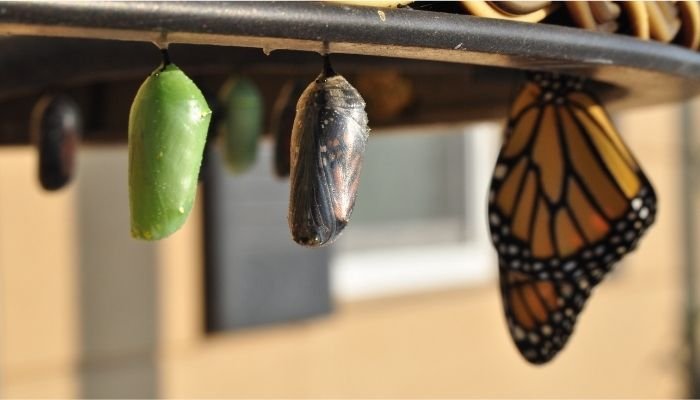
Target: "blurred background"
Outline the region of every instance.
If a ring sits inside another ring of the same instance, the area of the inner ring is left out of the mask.
[[[687,339],[687,305],[690,252],[693,245],[689,221],[699,218],[697,195],[691,204],[692,172],[687,156],[698,144],[697,131],[700,102],[641,108],[614,115],[620,130],[655,186],[659,199],[658,220],[639,246],[593,294],[566,349],[551,363],[537,368],[523,361],[508,337],[499,297],[495,253],[486,239],[486,190],[498,149],[503,121],[371,132],[353,223],[333,246],[319,250],[300,248],[290,240],[286,220],[288,181],[273,178],[270,140],[262,141],[257,163],[249,174],[234,177],[225,172],[214,151],[206,182],[186,226],[167,240],[150,243],[130,239],[127,191],[127,150],[125,144],[81,147],[76,181],[60,193],[44,193],[36,180],[36,150],[27,146],[5,146],[0,149],[0,395],[6,397],[528,397],[692,397],[693,357]]]
[[[188,3],[107,4],[97,13],[74,12],[88,2],[57,12],[49,2],[39,5],[29,3],[0,6],[0,28],[16,34],[74,36],[84,39],[8,36],[0,41],[0,398],[433,398],[480,397],[673,398],[700,397],[700,352],[697,344],[698,230],[700,202],[700,100],[649,106],[697,92],[697,54],[677,47],[582,31],[521,29],[523,25],[473,20],[461,31],[462,20],[398,10],[351,12],[343,6],[276,3],[268,7],[208,5],[208,14]],[[487,234],[487,193],[509,105],[527,68],[565,70],[620,84],[591,83],[612,111],[617,126],[656,189],[659,205],[656,222],[633,252],[593,292],[566,347],[552,362],[540,367],[527,364],[513,345],[505,323],[498,284],[496,255]],[[130,238],[126,130],[130,105],[141,82],[160,63],[160,54],[148,39],[161,43],[172,32],[177,40],[192,43],[170,46],[170,56],[196,83],[213,105],[223,82],[232,77],[248,76],[261,91],[267,135],[260,141],[256,165],[244,174],[233,175],[225,168],[219,145],[210,140],[194,209],[185,226],[167,239],[151,243]],[[274,177],[271,111],[285,82],[310,83],[321,69],[321,58],[312,51],[280,51],[270,46],[318,51],[322,37],[343,53],[378,55],[332,54],[333,64],[366,98],[371,130],[353,219],[334,245],[318,249],[301,248],[291,240],[287,220],[289,180]],[[37,178],[37,150],[28,139],[29,114],[43,93],[67,93],[83,112],[85,129],[72,184],[57,192],[43,191]],[[415,57],[414,51],[426,51],[422,58],[454,61],[447,63],[389,58],[393,56]],[[394,21],[421,22],[420,30],[404,29]],[[389,39],[415,35],[411,48]],[[561,32],[552,43],[547,32]],[[91,40],[86,37],[142,41]]]

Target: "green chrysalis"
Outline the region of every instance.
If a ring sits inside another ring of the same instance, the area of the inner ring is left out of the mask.
[[[224,157],[226,164],[232,173],[242,173],[252,166],[255,162],[257,154],[257,144],[263,128],[263,111],[264,107],[262,97],[255,84],[249,79],[242,77],[232,77],[225,83],[220,92],[220,100],[225,111],[225,115],[222,121],[220,134],[223,147]]]
[[[139,239],[156,240],[169,236],[183,225],[191,210],[196,195],[197,181],[211,113],[204,96],[194,83],[176,66],[170,63],[165,50],[164,61],[141,85],[132,104],[129,119],[129,187],[132,236]]]

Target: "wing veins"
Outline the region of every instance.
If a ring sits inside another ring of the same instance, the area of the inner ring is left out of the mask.
[[[564,134],[564,129],[561,118],[561,111],[560,106],[555,106],[555,115],[558,135],[561,143],[561,149],[563,154],[565,173],[565,179],[563,184],[561,200],[563,209],[568,215],[580,237],[581,237],[586,245],[590,245],[591,244],[585,235],[581,226],[575,215],[570,211],[566,201],[568,198],[570,182],[566,178],[567,174],[578,175],[573,166],[571,161],[571,157],[569,153],[569,144]],[[559,244],[557,240],[557,245]]]
[[[529,222],[528,233],[528,242],[532,242],[533,240],[533,236],[535,224],[536,219],[538,215],[540,207],[539,206],[540,197],[541,197],[539,193],[535,193],[535,199],[533,203],[534,211],[531,216],[531,218]],[[531,243],[527,243],[530,244],[531,246]]]
[[[505,157],[501,160],[499,156],[499,161],[518,159],[523,154],[527,154],[527,159],[531,161],[532,159],[532,148],[540,126],[544,112],[543,107],[537,110],[538,115],[527,142],[523,147],[520,153],[510,157]],[[524,112],[537,107],[541,104],[537,103],[527,107],[516,117],[510,120],[508,124],[511,132],[506,139],[508,139],[514,134],[512,129],[516,126]],[[515,162],[506,162],[510,165],[517,165],[517,161]]]
[[[516,294],[520,300],[523,304],[524,308],[532,320],[535,327],[539,325],[538,319],[537,319],[528,302],[527,302],[523,293],[523,287],[528,283],[526,282],[520,283],[517,287],[513,287],[514,290],[517,290]],[[534,329],[528,329],[531,333]]]
[[[531,158],[527,157],[526,160],[527,163],[520,182],[519,183],[518,188],[515,195],[516,200],[511,210],[511,216],[509,219],[510,222],[513,222],[515,218],[515,213],[517,210],[521,200],[522,200],[522,195],[527,177],[530,171],[529,167],[531,166],[532,162]],[[512,228],[512,223],[511,226]]]
[[[627,156],[621,153],[618,147],[612,140],[608,135],[607,132],[601,124],[587,112],[586,108],[579,103],[575,101],[567,99],[568,105],[573,108],[576,108],[585,113],[588,117],[591,122],[600,129],[603,135],[604,140],[609,143],[615,152],[622,161],[634,172],[638,175],[638,166],[630,165],[627,159]],[[630,157],[633,157],[630,152]]]
[[[592,140],[590,136],[584,128],[582,124],[571,110],[567,109],[567,111],[572,117],[573,121],[580,130],[584,141],[587,145],[589,150],[600,166],[603,171],[610,181],[614,183],[614,187],[616,188],[623,199],[628,199],[624,191],[615,177],[614,177],[607,164],[603,159],[596,147],[592,142]],[[635,176],[639,176],[638,175],[635,171]]]
[[[555,310],[549,307],[549,303],[545,300],[542,294],[534,283],[530,283],[533,288],[533,290],[538,298],[544,306],[544,308],[548,311],[547,320],[549,320],[549,312],[551,312]],[[557,298],[558,296],[558,291],[557,293]],[[550,281],[548,280],[548,282],[552,282]],[[534,278],[530,278],[533,279],[534,281]]]

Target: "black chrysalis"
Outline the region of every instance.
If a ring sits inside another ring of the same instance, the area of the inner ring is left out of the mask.
[[[31,114],[30,128],[32,140],[37,147],[39,160],[38,175],[41,186],[46,190],[54,191],[62,188],[70,181],[74,173],[76,151],[80,139],[82,127],[82,119],[78,105],[69,97],[65,95],[45,95],[39,99]]]
[[[293,80],[286,83],[281,90],[273,108],[272,117],[272,131],[274,138],[274,170],[277,176],[284,179],[290,175],[290,145],[296,110],[297,99],[301,96],[305,88],[302,82],[298,80]]]
[[[298,102],[291,142],[291,181],[289,213],[288,219],[293,239],[299,244],[309,246],[322,246],[335,240],[347,224],[353,210],[365,147],[369,132],[364,100],[353,86],[343,77],[333,71],[326,55],[324,70],[305,90]]]

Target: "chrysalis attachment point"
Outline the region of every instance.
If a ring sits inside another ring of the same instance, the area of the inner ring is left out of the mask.
[[[165,48],[161,48],[162,61],[164,66],[171,64],[170,56],[167,47]]]

